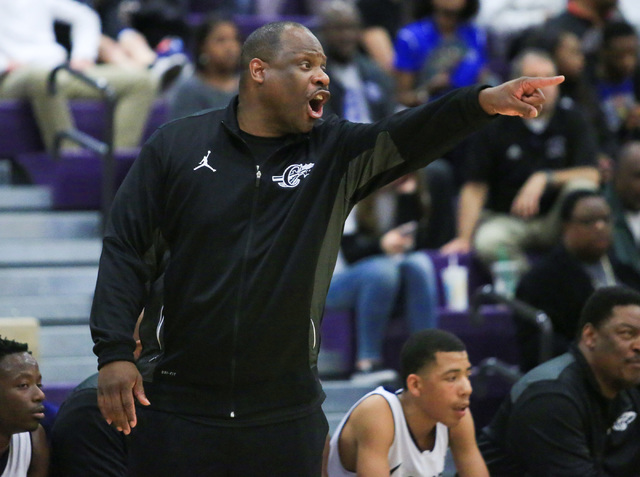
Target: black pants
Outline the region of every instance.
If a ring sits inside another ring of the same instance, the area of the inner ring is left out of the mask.
[[[129,477],[136,477],[237,477],[307,477],[317,477],[321,475],[322,455],[328,429],[328,423],[321,409],[308,416],[275,424],[247,427],[230,427],[214,426],[192,421],[178,415],[150,410],[137,406],[138,424],[130,435],[129,460]]]

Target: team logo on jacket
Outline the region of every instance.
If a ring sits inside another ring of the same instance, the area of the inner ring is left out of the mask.
[[[215,169],[209,165],[208,160],[209,157],[211,152],[212,151],[208,150],[207,154],[204,156],[197,166],[193,169],[194,171],[199,169],[203,167],[209,168],[212,172],[216,172],[216,169]]]
[[[279,186],[285,188],[292,188],[297,187],[300,183],[302,178],[306,177],[315,164],[310,162],[309,164],[294,164],[287,167],[282,175],[278,176],[272,176],[272,180],[278,183]]]
[[[625,431],[631,423],[635,420],[637,416],[636,412],[628,411],[621,414],[617,419],[611,428],[616,431]]]

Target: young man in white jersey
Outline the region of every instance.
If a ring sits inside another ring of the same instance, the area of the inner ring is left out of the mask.
[[[447,448],[451,450],[459,477],[488,477],[489,473],[476,444],[473,419],[469,411],[469,399],[472,389],[469,380],[471,368],[465,347],[461,340],[451,333],[437,329],[427,329],[413,334],[404,345],[401,355],[401,371],[405,388],[393,394],[380,387],[360,399],[345,416],[331,439],[327,470],[329,477],[354,476],[393,476],[434,477],[443,473]]]
[[[45,396],[41,388],[41,377],[37,362],[28,350],[28,345],[0,338],[0,477],[46,477],[48,472],[49,452],[45,433],[40,421],[45,417],[43,403]]]

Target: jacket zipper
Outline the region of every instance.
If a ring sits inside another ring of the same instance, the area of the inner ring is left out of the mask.
[[[258,201],[258,189],[260,185],[260,180],[262,173],[259,165],[256,165],[255,182],[255,191],[251,210],[250,227],[248,236],[244,252],[244,257],[241,275],[241,285],[238,292],[237,303],[234,316],[233,341],[231,367],[231,405],[230,418],[236,418],[234,397],[236,372],[237,363],[236,361],[237,349],[238,332],[240,317],[240,307],[242,296],[242,291],[244,287],[249,250],[252,241],[254,221],[253,219]]]

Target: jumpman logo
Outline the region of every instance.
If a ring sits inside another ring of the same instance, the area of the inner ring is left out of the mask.
[[[203,157],[198,166],[193,169],[194,171],[203,167],[205,167],[209,169],[214,172],[216,172],[216,169],[212,168],[208,163],[208,158],[211,152],[210,150],[209,150],[206,156]]]

